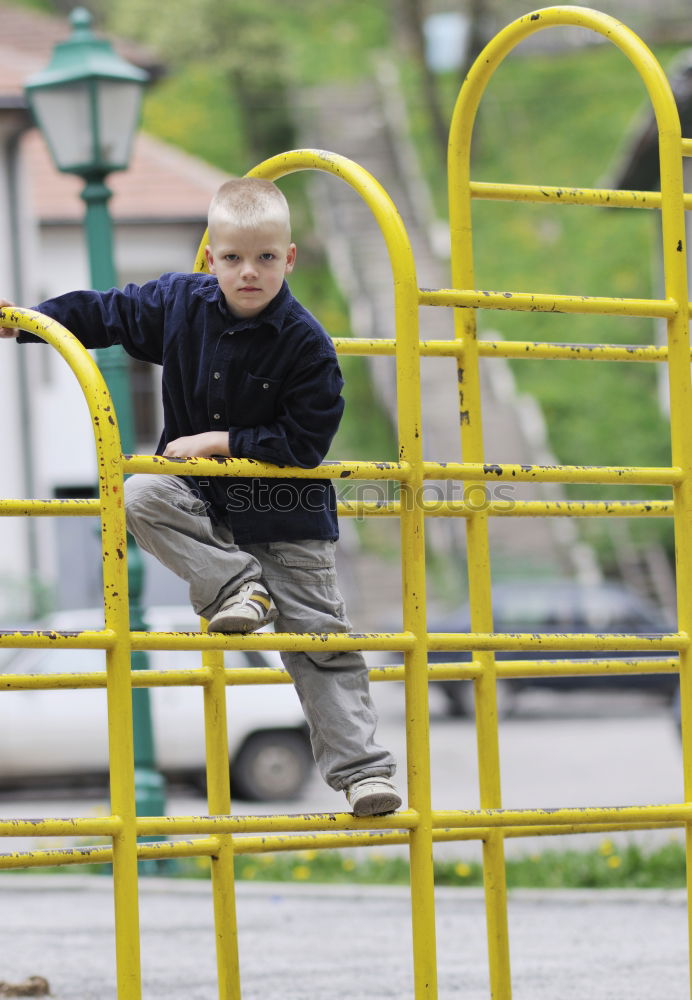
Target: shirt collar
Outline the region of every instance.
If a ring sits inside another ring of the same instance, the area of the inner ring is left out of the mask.
[[[198,294],[211,303],[215,303],[225,320],[229,322],[228,330],[237,331],[247,329],[254,329],[261,326],[274,328],[277,333],[283,328],[286,316],[293,302],[293,296],[285,280],[276,296],[270,302],[261,313],[254,317],[246,318],[234,316],[229,310],[217,281],[213,279],[199,288]]]

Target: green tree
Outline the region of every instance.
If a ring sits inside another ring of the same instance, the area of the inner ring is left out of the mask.
[[[250,160],[257,160],[291,147],[293,143],[293,131],[287,100],[291,79],[289,52],[273,19],[268,17],[264,8],[252,6],[238,0],[194,0],[169,0],[163,8],[157,0],[118,0],[114,3],[102,3],[104,26],[113,33],[139,40],[153,46],[173,70],[185,64],[206,64],[226,80],[230,100],[236,104],[242,120]],[[316,0],[299,0],[307,15]]]

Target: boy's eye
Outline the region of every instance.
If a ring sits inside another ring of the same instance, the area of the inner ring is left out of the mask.
[[[225,259],[229,261],[236,261],[239,259],[237,254],[229,253],[224,256],[224,260]]]
[[[270,252],[265,252],[260,255],[260,259],[266,261],[275,259],[274,258],[274,254]]]

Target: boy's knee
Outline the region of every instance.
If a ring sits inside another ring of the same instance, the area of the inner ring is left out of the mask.
[[[162,509],[176,508],[185,514],[203,514],[207,506],[187,485],[175,477],[139,474],[131,477],[125,482],[124,498],[128,526],[132,520],[141,518],[145,520],[160,513]]]
[[[124,498],[126,510],[128,510],[135,506],[145,503],[151,496],[154,477],[142,475],[134,475],[127,479],[124,486]]]
[[[161,509],[162,504],[167,506],[174,502],[174,496],[170,491],[165,489],[165,484],[161,481],[162,477],[150,476],[142,474],[133,476],[126,480],[124,490],[124,497],[126,517],[128,528],[136,521],[149,519]]]

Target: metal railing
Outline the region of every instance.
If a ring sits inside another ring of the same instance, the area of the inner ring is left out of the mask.
[[[171,461],[155,456],[122,456],[115,415],[103,379],[87,352],[61,325],[26,309],[6,309],[0,323],[37,333],[62,355],[81,385],[89,407],[98,454],[99,500],[1,500],[0,516],[100,516],[103,548],[105,628],[91,632],[1,632],[0,646],[105,649],[107,674],[0,677],[0,690],[106,686],[109,715],[111,815],[95,819],[0,820],[0,837],[108,837],[111,846],[37,850],[0,855],[0,869],[113,861],[118,1000],[138,1000],[141,995],[137,859],[207,856],[211,861],[220,999],[241,1000],[233,869],[234,854],[365,844],[407,844],[410,856],[415,998],[431,1000],[437,996],[433,850],[435,842],[475,839],[483,844],[491,996],[508,1000],[511,990],[504,850],[505,837],[679,826],[689,829],[692,822],[692,676],[689,645],[692,588],[692,406],[682,156],[692,154],[692,143],[682,140],[676,106],[663,71],[645,45],[617,20],[586,8],[549,8],[523,17],[496,36],[473,67],[460,94],[451,128],[449,181],[452,246],[452,290],[419,290],[409,238],[393,203],[372,175],[342,156],[318,150],[292,151],[263,162],[250,173],[272,180],[302,169],[321,169],[350,184],[369,206],[387,244],[395,287],[396,341],[338,340],[341,353],[392,354],[396,363],[399,430],[399,462],[331,462],[313,470],[277,468],[241,459]],[[398,517],[400,522],[403,589],[403,631],[361,635],[209,634],[129,632],[123,476],[132,473],[393,480],[401,485],[398,501],[340,503],[342,515]],[[408,809],[368,820],[342,814],[235,816],[231,814],[225,693],[228,683],[267,683],[265,670],[224,668],[224,649],[308,649],[403,651],[404,666],[372,670],[374,680],[405,679]],[[660,131],[661,193],[651,194],[472,183],[469,172],[470,140],[478,102],[493,71],[516,44],[533,31],[556,25],[586,26],[612,40],[639,70],[652,100]],[[681,683],[685,802],[655,806],[545,810],[502,810],[496,690],[496,677],[568,673],[678,671]],[[497,634],[493,629],[488,522],[489,516],[673,517],[676,535],[679,632],[659,637]],[[672,467],[664,468],[487,465],[483,447],[479,358],[494,357],[667,362],[670,375]],[[656,208],[662,216],[666,297],[652,300],[480,291],[474,289],[471,213],[472,198]],[[131,686],[165,684],[203,686],[207,758],[208,816],[137,817],[135,812]],[[472,679],[475,691],[480,780],[480,808],[473,810],[431,809],[428,691],[430,678]],[[668,347],[579,346],[476,341],[477,308],[661,317],[668,323]],[[424,522],[426,515],[466,519],[472,631],[465,635],[426,633]],[[421,354],[464,361],[460,405],[463,463],[423,462],[419,368]],[[533,501],[473,504],[468,493],[490,481],[669,485],[671,501],[578,502]],[[185,670],[130,672],[131,650],[201,650],[201,666]],[[419,306],[455,307],[455,340],[420,341]],[[447,479],[465,483],[464,501],[426,502],[424,482]],[[604,652],[604,659],[537,661],[530,653],[546,649]],[[471,651],[471,662],[428,665],[428,651]],[[607,659],[608,652],[661,651],[660,659]],[[519,658],[495,663],[496,650],[516,650]],[[186,837],[138,844],[137,837]]]

